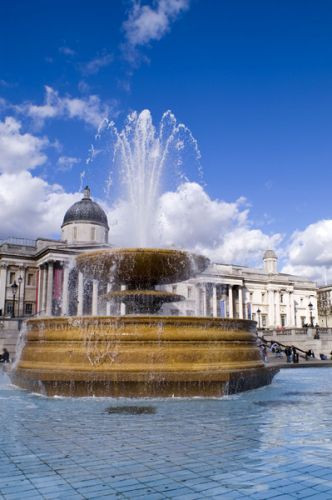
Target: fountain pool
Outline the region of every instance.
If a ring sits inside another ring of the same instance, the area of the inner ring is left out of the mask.
[[[301,368],[283,370],[276,376],[273,384],[256,390],[220,399],[178,399],[48,398],[15,388],[0,374],[0,461],[1,467],[0,498],[18,500],[24,498],[49,499],[143,498],[148,500],[168,498],[248,499],[293,498],[330,499],[332,492],[332,427],[331,368]],[[129,407],[154,408],[145,412],[124,411]]]

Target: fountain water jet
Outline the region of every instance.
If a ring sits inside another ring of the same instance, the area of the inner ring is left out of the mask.
[[[84,396],[88,395],[119,396],[219,396],[253,388],[270,383],[276,370],[265,368],[256,343],[255,322],[239,319],[156,316],[163,303],[181,300],[182,296],[155,289],[156,286],[186,280],[203,271],[208,264],[208,259],[179,250],[146,248],[120,248],[84,253],[77,258],[77,267],[86,277],[114,286],[105,298],[125,303],[130,314],[126,316],[33,319],[28,321],[26,343],[16,368],[11,375],[13,381],[22,387],[52,395]],[[138,229],[137,240],[144,245],[150,240],[149,232],[154,230],[162,171],[172,148],[179,152],[184,148],[180,138],[185,134],[193,141],[191,134],[183,125],[177,125],[172,114],[165,114],[158,135],[153,126],[149,112],[145,111],[138,115],[131,115],[124,130],[120,134],[109,124],[116,136],[115,156],[120,160],[133,220]],[[167,136],[166,123],[171,125]]]

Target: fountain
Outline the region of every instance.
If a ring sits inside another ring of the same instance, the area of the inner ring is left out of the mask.
[[[184,281],[203,271],[208,265],[208,259],[181,250],[146,248],[110,248],[82,254],[77,258],[77,269],[89,279],[112,285],[104,299],[125,304],[127,315],[47,318],[32,319],[27,322],[26,342],[20,359],[11,375],[13,382],[22,387],[49,395],[88,396],[220,396],[254,388],[270,383],[276,371],[265,366],[256,343],[256,323],[248,320],[204,317],[179,317],[158,315],[163,303],[183,300],[182,296],[161,290],[157,286]],[[171,134],[165,138],[165,122],[157,138],[147,111],[130,119],[125,131],[116,135],[117,141],[115,151],[119,152],[124,169],[129,203],[133,214],[137,215],[138,240],[143,244],[148,243],[147,230],[154,227],[161,173],[173,144],[179,149],[179,137],[186,129],[178,125],[171,119]]]

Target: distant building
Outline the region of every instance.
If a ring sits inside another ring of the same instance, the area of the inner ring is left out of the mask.
[[[199,276],[186,282],[167,286],[167,290],[175,292],[185,297],[185,301],[166,305],[163,308],[166,313],[177,315],[197,315],[218,317],[251,319],[257,321],[259,328],[278,329],[296,327],[300,327],[318,322],[317,305],[317,287],[314,283],[304,278],[277,272],[277,257],[274,251],[268,249],[263,256],[263,269],[257,269],[233,265],[213,263]]]
[[[328,285],[318,288],[317,293],[318,312],[319,320],[319,326],[322,327],[328,328],[332,327],[332,285]]]
[[[91,301],[88,294],[83,294],[83,283],[73,268],[73,261],[75,256],[82,252],[99,248],[108,247],[108,233],[109,229],[106,215],[102,208],[91,199],[89,187],[86,187],[82,200],[74,204],[65,214],[61,228],[62,232],[62,240],[56,240],[40,238],[34,241],[23,239],[11,238],[0,243],[0,317],[27,317],[35,315],[53,315],[82,314],[90,312]]]
[[[9,239],[0,243],[0,318],[21,318],[34,316],[85,315],[99,315],[124,312],[124,307],[120,309],[101,299],[110,285],[99,283],[95,280],[89,280],[76,270],[74,264],[75,256],[86,251],[110,247],[108,240],[109,227],[106,214],[100,206],[91,199],[89,187],[87,187],[81,200],[67,210],[61,228],[61,241],[39,238],[35,241],[16,239]],[[263,270],[233,265],[214,263],[202,274],[186,282],[170,285],[165,288],[185,296],[185,301],[164,305],[161,313],[176,315],[194,315],[218,317],[255,319],[261,328],[301,327],[311,322],[318,323],[316,285],[307,279],[277,272],[277,257],[273,250],[267,250],[263,257]]]

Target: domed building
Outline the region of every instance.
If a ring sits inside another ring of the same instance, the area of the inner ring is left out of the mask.
[[[88,186],[86,186],[83,193],[83,198],[79,201],[73,204],[67,211],[64,216],[63,222],[61,227],[62,235],[61,239],[69,244],[80,244],[84,243],[93,244],[108,243],[108,235],[109,229],[107,217],[103,209],[95,202],[91,198],[90,190]]]
[[[108,248],[109,227],[106,212],[91,197],[90,188],[86,186],[81,200],[73,204],[65,213],[61,227],[61,239],[55,240],[44,238],[33,240],[10,238],[0,243],[0,327],[0,349],[5,345],[14,350],[20,322],[16,319],[32,316],[70,316],[122,314],[125,309],[122,305],[121,310],[113,309],[114,305],[103,298],[112,285],[89,279],[76,269],[75,257],[82,252]],[[259,327],[271,330],[281,328],[301,328],[303,325],[318,321],[317,300],[317,285],[304,277],[290,275],[278,272],[277,265],[278,258],[274,250],[267,250],[262,257],[263,263],[262,269],[219,263],[211,263],[207,270],[193,279],[177,284],[167,285],[170,291],[184,296],[186,300],[170,305],[165,305],[161,313],[171,315],[223,317],[256,320]]]

